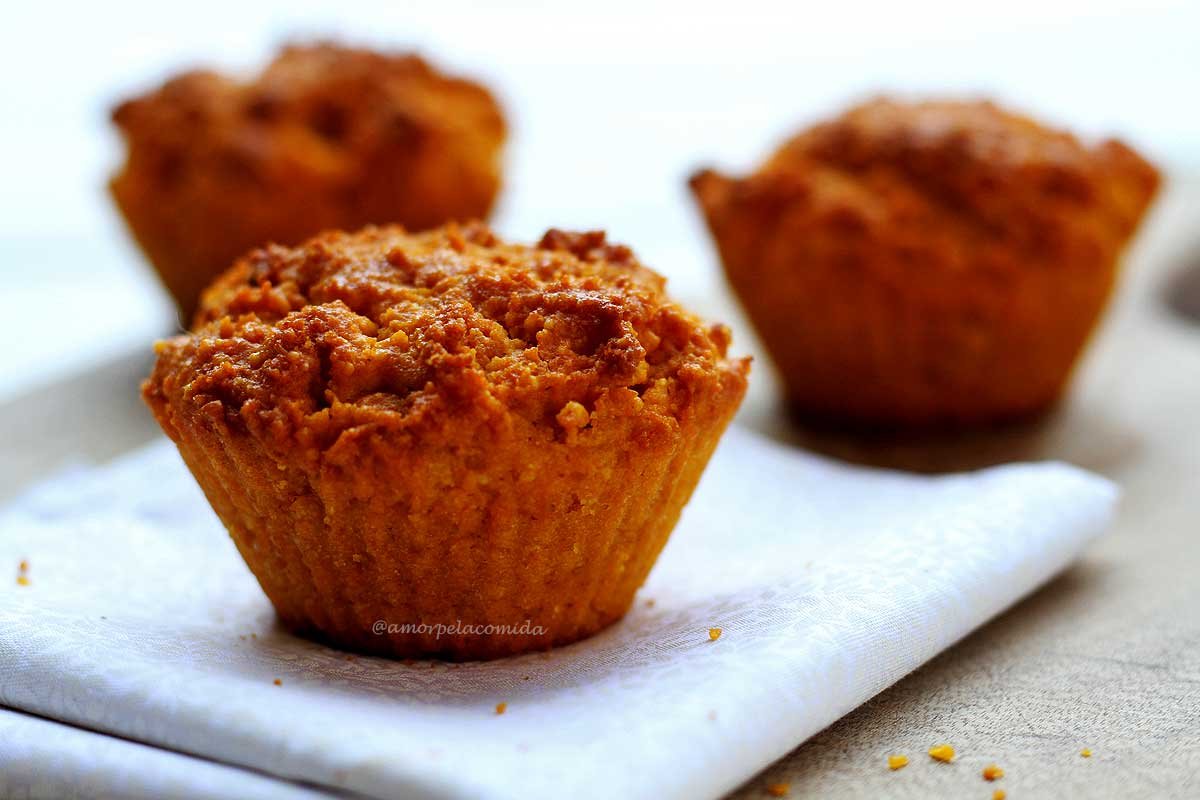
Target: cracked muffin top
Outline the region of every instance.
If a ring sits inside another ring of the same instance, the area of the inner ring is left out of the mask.
[[[235,264],[205,293],[191,333],[159,343],[157,365],[142,391],[170,435],[179,417],[197,414],[278,443],[296,439],[321,450],[345,430],[370,423],[435,437],[450,427],[482,422],[493,428],[525,423],[555,439],[572,441],[581,430],[614,416],[652,421],[640,431],[677,427],[709,404],[743,394],[749,363],[726,358],[729,330],[705,324],[668,300],[662,277],[640,264],[628,248],[607,243],[603,233],[547,232],[536,246],[504,243],[481,224],[409,234],[399,227],[371,227],[352,234],[327,232],[295,248],[272,246],[256,250]]]
[[[1060,263],[1108,257],[1132,234],[1158,186],[1158,172],[1127,145],[1110,139],[1089,147],[1069,133],[1045,127],[1028,117],[1008,112],[987,101],[937,101],[910,103],[881,98],[853,107],[835,119],[811,127],[786,142],[756,173],[734,185],[715,173],[705,171],[693,178],[693,187],[711,215],[730,203],[768,208],[804,200],[817,222],[835,229],[863,229],[902,248],[934,249],[940,257],[924,263],[958,269],[972,260],[961,246],[996,244],[1031,251]]]
[[[416,149],[430,139],[460,142],[462,149],[476,148],[498,162],[496,143],[503,138],[506,124],[493,97],[481,85],[439,73],[417,55],[374,52],[327,43],[288,46],[259,74],[244,82],[209,70],[193,70],[174,77],[154,92],[122,103],[113,110],[113,120],[133,145],[130,157],[153,163],[164,183],[185,180],[197,166],[262,180],[294,177],[296,168],[328,178],[355,177],[374,159]]]

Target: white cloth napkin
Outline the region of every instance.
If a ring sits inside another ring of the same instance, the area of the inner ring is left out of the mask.
[[[0,708],[0,798],[62,800],[71,798],[137,800],[159,800],[184,796],[192,800],[328,800],[332,794],[249,771],[106,735]]]
[[[163,440],[108,466],[63,475],[25,497],[0,518],[0,597],[0,705],[290,780],[378,797],[593,798],[698,798],[723,794],[996,614],[1070,563],[1110,519],[1118,491],[1108,481],[1061,463],[1014,465],[962,475],[933,478],[848,467],[794,450],[735,427],[726,436],[658,564],[625,621],[587,641],[545,654],[477,664],[405,663],[348,655],[289,635],[276,625],[269,605],[170,444]],[[143,759],[129,782],[161,780],[162,760]],[[29,560],[28,587],[13,581],[22,558]],[[244,786],[239,796],[268,796],[262,787]],[[0,736],[0,764],[14,747]],[[68,768],[46,759],[47,773]],[[196,795],[203,796],[204,776],[197,773]]]

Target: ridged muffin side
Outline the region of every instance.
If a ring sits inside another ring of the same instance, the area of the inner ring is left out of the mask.
[[[111,117],[128,145],[127,160],[110,182],[110,192],[137,241],[178,303],[184,320],[190,322],[203,288],[247,250],[273,242],[294,245],[328,228],[353,230],[368,224],[398,223],[417,230],[488,216],[499,187],[506,123],[496,99],[480,84],[442,74],[419,57],[323,44],[286,46],[262,72],[246,81],[202,69],[177,75],[155,90],[117,105]]]
[[[348,648],[400,657],[493,658],[576,641],[620,619],[648,573],[745,391],[747,363],[726,358],[727,331],[703,324],[666,299],[662,279],[598,234],[549,233],[534,247],[501,243],[481,225],[409,235],[393,227],[324,235],[293,249],[271,246],[243,259],[207,292],[193,333],[164,342],[143,395],[188,465],[287,626]],[[512,626],[516,633],[444,632],[432,626]]]
[[[1037,414],[1055,403],[1113,288],[1118,259],[1158,188],[1156,170],[1127,146],[1112,140],[1093,146],[985,102],[904,103],[879,98],[789,139],[756,173],[738,179],[703,170],[690,183],[711,230],[728,277],[783,378],[790,407],[804,420],[869,427],[939,426],[987,423]]]

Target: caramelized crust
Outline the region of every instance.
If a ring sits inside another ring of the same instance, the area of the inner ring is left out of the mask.
[[[894,224],[918,224],[917,236],[949,234],[966,243],[1004,242],[1007,246],[1037,250],[1038,259],[1050,263],[1091,247],[1111,251],[1132,234],[1159,184],[1157,171],[1127,146],[1113,139],[1088,148],[1070,133],[1044,127],[1028,117],[1008,112],[987,101],[902,103],[878,98],[797,135],[782,146],[757,173],[762,176],[797,171],[835,184],[840,177],[879,197],[878,208],[892,208]]]
[[[1036,413],[1054,402],[1112,289],[1118,255],[1135,230],[1158,187],[1158,172],[1127,146],[1110,140],[1093,147],[987,102],[933,102],[909,104],[878,98],[789,139],[756,173],[738,180],[704,170],[690,182],[709,223],[730,280],[782,374],[792,406],[804,418],[876,426],[985,422]]]
[[[321,235],[296,248],[266,247],[243,258],[206,293],[193,332],[159,344],[157,362],[143,395],[192,470],[286,625],[344,646],[392,655],[488,658],[575,641],[621,618],[657,556],[746,389],[747,361],[727,359],[728,331],[702,323],[667,299],[661,277],[639,264],[627,248],[606,244],[603,234],[549,231],[536,247],[504,243],[479,224],[410,235],[395,227]],[[410,633],[372,635],[378,619],[402,623],[532,624],[546,631],[537,636],[443,637]]]
[[[244,257],[206,292],[192,333],[163,343],[147,397],[165,403],[174,388],[184,391],[172,398],[195,410],[221,411],[229,423],[280,440],[279,449],[290,450],[297,433],[316,448],[328,446],[340,432],[371,420],[404,427],[441,424],[449,417],[517,415],[552,430],[557,416],[572,401],[590,410],[605,402],[672,424],[692,411],[697,396],[743,383],[744,365],[725,361],[729,335],[725,327],[704,325],[665,298],[663,278],[638,263],[626,247],[607,245],[603,233],[548,232],[536,247],[501,243],[485,226],[473,225],[410,235],[397,228],[368,228],[356,234],[327,233],[292,249],[272,245]]]
[[[506,127],[497,103],[482,86],[438,73],[417,56],[385,54],[325,44],[286,47],[262,73],[245,82],[208,71],[186,72],[147,95],[119,104],[112,116],[128,143],[128,161],[111,182],[111,190],[136,237],[189,318],[202,288],[246,250],[269,242],[296,243],[327,228],[355,229],[369,223],[399,223],[416,230],[487,215],[500,183],[500,151]]]

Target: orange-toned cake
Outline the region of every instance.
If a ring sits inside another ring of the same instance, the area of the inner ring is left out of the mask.
[[[190,320],[202,289],[250,248],[276,242],[293,245],[326,229],[356,229],[367,224],[398,223],[419,231],[453,221],[487,217],[498,189],[505,122],[496,101],[482,85],[443,75],[414,55],[381,53],[326,44],[286,47],[260,74],[244,81],[208,71],[191,71],[173,78],[156,91],[120,104],[112,115],[128,146],[127,161],[110,182],[111,193],[139,244],[177,301],[186,321]]]
[[[695,174],[690,184],[708,222],[729,279],[782,376],[790,406],[801,419],[871,427],[962,425],[1007,420],[1041,412],[1056,401],[1112,290],[1120,253],[1135,231],[1159,184],[1157,170],[1127,146],[1111,139],[1094,146],[986,102],[899,102],[879,98],[798,134],[748,178],[729,178],[708,170]]]
[[[285,624],[340,646],[400,657],[432,655],[462,660],[491,658],[564,644],[595,633],[623,616],[670,533],[746,388],[748,361],[727,358],[728,329],[703,323],[667,299],[662,278],[640,264],[626,247],[606,244],[604,234],[549,231],[536,247],[501,242],[485,227],[475,225],[410,235],[395,227],[322,235],[294,248],[267,246],[238,261],[205,294],[193,332],[162,342],[143,396],[179,450]],[[509,626],[479,634],[474,626]]]

